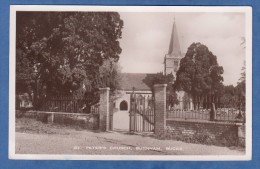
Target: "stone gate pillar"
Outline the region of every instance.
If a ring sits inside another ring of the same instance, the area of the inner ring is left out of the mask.
[[[164,133],[166,128],[166,90],[167,84],[155,84],[154,87],[155,106],[155,135],[159,135]]]
[[[100,99],[99,104],[100,102],[99,113],[99,130],[104,131],[108,131],[109,129],[109,94],[110,88],[101,88],[99,89],[100,93]]]

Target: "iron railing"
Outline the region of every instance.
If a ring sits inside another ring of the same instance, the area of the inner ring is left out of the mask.
[[[190,101],[188,102],[181,102],[180,101],[178,105],[171,106],[167,105],[166,107],[167,113],[166,117],[169,119],[183,119],[187,120],[191,119],[196,120],[211,120],[218,121],[239,122],[245,122],[245,109],[240,106],[235,105],[231,106],[226,106],[222,104],[217,103],[216,106],[214,103],[214,108],[203,108],[203,106],[199,107],[198,105],[196,109],[195,108],[193,108],[197,106],[193,106],[197,103],[193,103]],[[214,116],[212,120],[211,114],[215,115]]]
[[[93,104],[94,105],[89,105],[89,100],[85,99],[78,99],[72,96],[56,95],[58,96],[53,96],[40,100],[40,104],[41,103],[38,109],[38,110],[43,111],[59,112],[76,113],[89,113],[98,114],[99,112],[99,103]]]
[[[153,132],[154,130],[154,120],[155,115],[154,110],[154,99],[152,96],[143,94],[138,94],[132,93],[130,99],[130,124],[130,131],[133,132]]]

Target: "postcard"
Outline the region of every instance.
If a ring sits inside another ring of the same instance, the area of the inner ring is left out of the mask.
[[[196,161],[251,160],[252,156],[252,8],[244,6],[134,6],[102,6],[10,5],[10,20],[9,129],[9,159],[91,160],[177,160]]]

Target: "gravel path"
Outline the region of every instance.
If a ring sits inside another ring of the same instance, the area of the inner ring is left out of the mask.
[[[179,141],[169,140],[160,140],[153,138],[149,134],[137,135],[133,135],[126,132],[119,131],[117,132],[96,132],[88,131],[77,128],[73,128],[65,126],[52,125],[25,119],[23,119],[16,122],[16,137],[15,135],[16,143],[15,148],[16,154],[67,154],[104,155],[110,154],[117,155],[244,155],[244,149],[223,147],[204,145],[187,143]]]

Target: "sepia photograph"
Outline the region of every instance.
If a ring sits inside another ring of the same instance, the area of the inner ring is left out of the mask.
[[[14,5],[10,7],[10,66],[9,83],[10,87],[9,98],[9,159],[106,160],[251,160],[252,156],[252,9],[248,7],[222,7],[160,6],[38,6]]]

